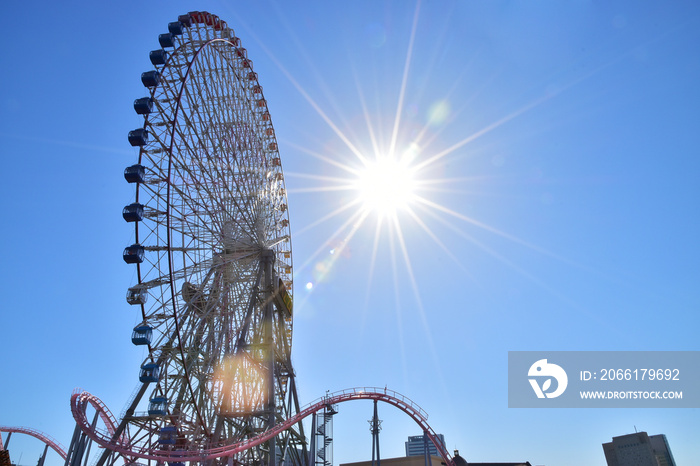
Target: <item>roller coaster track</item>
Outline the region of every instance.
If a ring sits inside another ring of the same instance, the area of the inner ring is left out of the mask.
[[[43,442],[50,447],[64,460],[66,459],[67,455],[63,446],[54,439],[47,435],[34,429],[23,427],[16,427],[0,426],[0,432],[17,433],[26,434],[36,438]]]
[[[248,438],[238,442],[199,451],[171,450],[157,450],[142,446],[126,444],[123,437],[115,439],[113,430],[106,421],[107,431],[90,426],[86,412],[88,404],[92,405],[96,410],[107,409],[99,399],[87,392],[74,392],[71,398],[71,411],[79,427],[89,438],[105,448],[128,457],[167,462],[203,461],[217,458],[228,457],[261,444],[290,428],[308,416],[330,405],[356,400],[375,400],[395,406],[409,416],[431,440],[447,466],[454,465],[452,458],[439,440],[434,430],[429,426],[426,413],[412,401],[392,390],[364,387],[344,390],[330,394],[316,400],[300,410],[297,414],[254,437]]]

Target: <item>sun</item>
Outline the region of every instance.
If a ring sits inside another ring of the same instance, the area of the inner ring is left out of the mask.
[[[415,196],[416,182],[413,170],[406,164],[392,157],[380,157],[375,160],[366,162],[364,167],[359,171],[356,186],[360,202],[364,210],[374,212],[381,216],[392,216],[409,207]]]

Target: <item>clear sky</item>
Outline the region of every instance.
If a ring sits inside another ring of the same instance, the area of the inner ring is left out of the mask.
[[[4,254],[2,267],[0,425],[36,427],[68,446],[74,425],[67,402],[76,386],[98,395],[118,416],[135,387],[143,354],[128,338],[138,318],[123,297],[135,280],[134,269],[122,261],[121,250],[133,241],[133,228],[121,219],[121,207],[133,201],[134,189],[122,179],[123,167],[135,163],[138,153],[126,141],[127,132],[143,124],[132,108],[133,99],[146,95],[139,74],[152,68],[147,55],[169,23],[188,10],[209,10],[228,22],[248,50],[266,95],[276,131],[289,195],[295,278],[294,361],[302,405],[330,391],[357,386],[387,386],[409,397],[429,413],[429,424],[469,461],[529,461],[534,465],[605,465],[601,443],[636,430],[666,434],[678,465],[698,464],[700,430],[698,409],[508,409],[507,404],[507,353],[516,350],[700,350],[700,221],[700,6],[694,1],[480,0],[356,1],[348,2],[134,2],[11,2],[3,6],[0,106]],[[392,152],[412,154],[416,187],[394,221],[379,223],[377,211],[356,218],[358,191],[339,188],[356,182],[361,159]],[[371,459],[371,402],[341,405],[335,420],[335,463]],[[403,456],[405,437],[422,433],[399,411],[382,405],[381,453],[383,457]],[[14,461],[35,465],[42,445],[16,434],[9,445]],[[61,464],[54,454],[48,465]]]

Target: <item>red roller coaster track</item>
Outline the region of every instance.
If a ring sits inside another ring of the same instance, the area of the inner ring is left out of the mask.
[[[67,456],[66,452],[63,446],[55,440],[49,436],[38,431],[30,428],[22,427],[14,427],[0,426],[0,432],[17,433],[26,434],[36,438],[40,440],[53,449],[57,453],[65,460]]]
[[[322,409],[326,406],[356,400],[376,400],[395,406],[409,416],[427,435],[437,448],[438,452],[448,466],[454,465],[450,455],[438,439],[436,434],[427,422],[427,413],[409,399],[392,390],[365,387],[349,389],[327,395],[311,403],[294,416],[266,431],[256,436],[232,444],[199,451],[156,450],[138,446],[124,444],[122,439],[113,439],[114,432],[109,422],[105,422],[107,429],[103,430],[91,427],[87,418],[86,410],[89,403],[98,411],[107,409],[98,398],[87,392],[75,392],[71,398],[71,411],[77,423],[89,438],[103,447],[126,456],[152,460],[169,462],[200,461],[230,456],[264,443],[308,416]]]

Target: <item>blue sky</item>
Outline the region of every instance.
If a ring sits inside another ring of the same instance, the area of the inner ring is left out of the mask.
[[[295,272],[294,361],[302,405],[330,391],[357,386],[387,386],[409,397],[429,413],[430,425],[469,461],[522,461],[550,465],[605,465],[601,444],[635,429],[666,434],[678,464],[691,464],[699,455],[697,409],[508,409],[507,404],[507,352],[517,350],[698,350],[700,299],[699,147],[700,7],[689,1],[420,1],[307,2],[15,2],[5,6],[0,101],[4,208],[2,290],[3,375],[0,387],[0,424],[36,427],[68,445],[74,425],[67,402],[76,386],[96,394],[118,415],[134,389],[143,353],[128,340],[138,318],[123,297],[135,280],[134,269],[122,262],[121,250],[133,241],[133,230],[119,215],[135,194],[121,174],[139,155],[127,142],[126,133],[142,124],[131,103],[145,94],[139,74],[151,68],[147,52],[158,47],[157,37],[180,13],[206,9],[227,21],[248,49],[268,101],[279,144],[289,197]],[[357,191],[327,189],[355,178],[343,167],[360,167],[356,151],[373,158],[373,136],[381,152],[417,147],[416,163],[432,159],[417,175],[421,199],[398,214],[398,227],[377,229],[377,215],[346,225],[356,208],[338,211],[357,199]],[[372,403],[341,405],[335,420],[335,464],[370,459]],[[407,436],[420,434],[405,416],[389,407],[380,407],[382,456],[401,456]],[[9,444],[14,461],[34,465],[42,446],[17,434]]]

